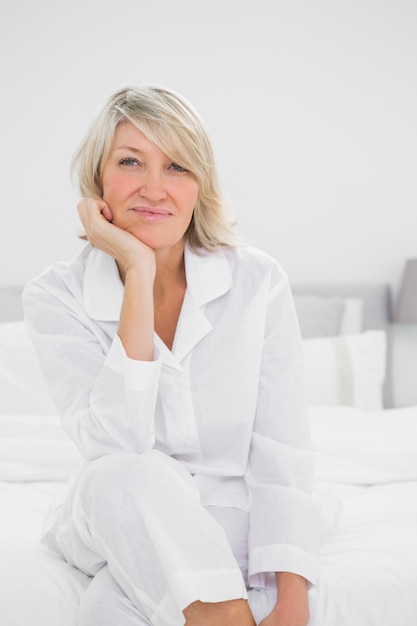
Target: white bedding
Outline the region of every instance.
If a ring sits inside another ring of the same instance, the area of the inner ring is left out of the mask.
[[[320,557],[321,570],[319,588],[317,626],[412,626],[417,625],[417,481],[366,486],[331,485],[327,487],[330,493],[339,499],[342,509],[338,527],[326,536],[321,546]]]
[[[322,543],[320,553],[320,579],[317,594],[313,594],[313,612],[311,626],[417,626],[417,407],[384,411],[367,411],[355,408],[310,406],[313,442],[317,451],[317,467],[315,495],[322,509]],[[5,626],[75,626],[77,604],[89,579],[43,547],[39,540],[43,519],[50,504],[65,488],[65,482],[80,459],[75,447],[61,430],[56,416],[0,415],[0,625]]]
[[[40,542],[42,523],[51,499],[55,498],[62,488],[62,484],[50,482],[16,483],[1,482],[0,487],[1,512],[0,517],[0,586],[1,590],[0,613],[0,625],[5,626],[76,626],[76,612],[80,597],[89,580],[85,575],[70,566],[56,555],[48,551]]]
[[[320,555],[320,577],[317,613],[317,626],[415,626],[417,622],[417,407],[375,411],[368,411],[339,406],[335,407],[310,407],[310,413],[313,442],[318,453],[315,485],[316,495],[322,504],[323,534]]]

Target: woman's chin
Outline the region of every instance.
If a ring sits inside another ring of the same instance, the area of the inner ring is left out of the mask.
[[[145,245],[156,251],[159,250],[176,247],[184,248],[185,236],[183,235],[179,237],[171,236],[162,233],[145,231],[142,229],[133,228],[127,230]]]

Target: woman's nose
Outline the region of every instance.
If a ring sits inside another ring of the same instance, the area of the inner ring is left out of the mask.
[[[140,195],[144,198],[146,198],[154,202],[166,198],[166,191],[164,183],[163,174],[159,172],[153,172],[148,170],[141,176]]]

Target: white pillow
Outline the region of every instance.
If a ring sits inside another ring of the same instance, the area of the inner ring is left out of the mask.
[[[352,335],[342,335],[334,337],[304,339],[303,343],[307,396],[309,405],[319,405],[323,406],[336,405],[352,406],[364,409],[378,410],[383,408],[383,387],[386,369],[386,335],[384,330],[374,330]]]
[[[344,299],[345,307],[341,325],[340,334],[356,334],[363,331],[363,305],[364,307],[363,299],[359,297],[349,297]]]
[[[41,371],[30,337],[27,332],[23,321],[0,323],[0,414],[54,414],[56,410]]]

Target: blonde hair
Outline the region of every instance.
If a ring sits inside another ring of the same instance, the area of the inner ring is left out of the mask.
[[[115,131],[119,124],[128,121],[132,123],[169,158],[192,173],[197,180],[199,192],[192,220],[186,234],[187,243],[196,253],[200,247],[210,251],[222,247],[234,245],[236,239],[232,223],[227,216],[222,202],[211,144],[201,119],[194,109],[182,96],[167,88],[151,86],[131,86],[119,90],[112,95],[99,113],[73,157],[72,172],[77,174],[79,187],[82,197],[102,197],[101,175],[103,167],[109,155]]]

